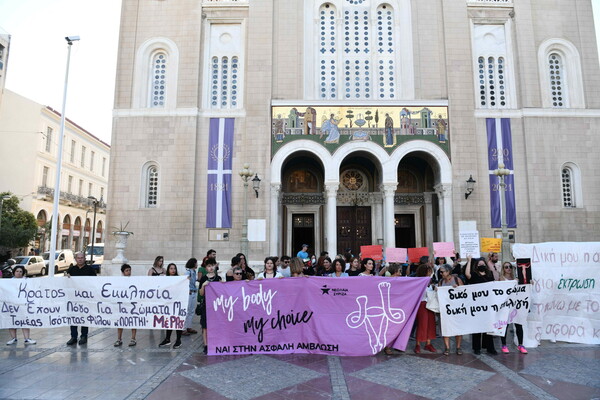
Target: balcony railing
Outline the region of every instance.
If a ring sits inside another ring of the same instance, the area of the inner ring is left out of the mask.
[[[80,196],[65,192],[61,191],[60,194],[60,202],[67,203],[72,206],[82,208],[93,208],[93,201],[84,196]],[[44,196],[49,200],[53,200],[54,194],[54,189],[46,186],[39,186],[37,193],[40,195]],[[106,204],[103,200],[98,203],[98,208],[102,210],[106,210]]]

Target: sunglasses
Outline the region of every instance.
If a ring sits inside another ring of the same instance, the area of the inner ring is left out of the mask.
[[[512,267],[510,266],[505,266],[504,269],[512,269]]]
[[[242,275],[242,273],[234,273],[234,275]]]

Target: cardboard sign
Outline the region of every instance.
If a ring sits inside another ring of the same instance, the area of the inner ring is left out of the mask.
[[[409,248],[408,250],[408,254],[409,262],[413,263],[411,262],[417,263],[419,262],[421,257],[424,256],[428,256],[429,258],[429,249],[426,247],[422,247],[420,248]]]
[[[466,257],[470,255],[473,258],[477,258],[481,257],[480,246],[479,235],[478,231],[459,231],[460,254],[462,257]]]
[[[408,257],[408,253],[406,248],[386,248],[386,261],[389,263],[395,263],[393,262],[402,263],[406,263]]]
[[[501,252],[501,248],[502,240],[501,238],[481,238],[480,241],[481,252],[486,252],[488,253],[493,252],[497,253]]]
[[[455,257],[455,246],[453,242],[434,242],[433,245],[434,253],[434,257],[445,257],[449,258],[451,257]]]
[[[375,260],[382,260],[383,258],[383,247],[380,245],[371,245],[367,246],[362,246],[360,247],[361,253],[361,259],[370,258],[374,259]]]

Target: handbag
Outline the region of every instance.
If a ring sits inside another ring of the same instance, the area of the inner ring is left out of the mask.
[[[427,300],[426,304],[426,308],[433,312],[438,313],[440,312],[438,297],[437,291],[433,290],[427,290],[426,293]]]

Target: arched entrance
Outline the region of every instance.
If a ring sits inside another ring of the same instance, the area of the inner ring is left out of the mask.
[[[284,162],[281,173],[282,178],[281,189],[282,228],[283,234],[282,246],[284,254],[294,255],[301,249],[303,244],[309,244],[309,254],[317,253],[323,250],[322,237],[322,226],[324,198],[323,194],[324,186],[324,169],[319,159],[312,153],[300,151],[288,157]]]
[[[71,219],[69,215],[66,215],[64,218],[62,228],[61,237],[62,239],[60,243],[61,245],[60,249],[69,249],[70,247],[71,223]]]
[[[36,218],[38,227],[38,233],[36,239],[35,247],[39,250],[39,254],[41,254],[45,251],[46,247],[46,236],[48,228],[46,227],[47,221],[47,215],[45,210],[40,210],[38,213]]]
[[[85,226],[84,228],[85,232],[83,240],[83,248],[85,249],[90,242],[91,234],[91,222],[89,218],[86,218]]]
[[[81,250],[82,238],[82,230],[81,219],[82,218],[78,217],[75,220],[73,230],[73,242],[72,247],[73,251],[79,251]]]
[[[382,198],[378,188],[381,183],[381,167],[378,160],[370,153],[358,151],[350,154],[342,162],[340,166],[339,185],[336,202],[337,239],[336,250],[337,255],[347,253],[360,254],[360,246],[383,243],[383,231],[381,221],[382,210],[381,205]]]
[[[96,237],[95,239],[95,243],[100,243],[102,242],[103,232],[103,226],[102,221],[98,221],[97,225],[96,234],[95,232]]]

